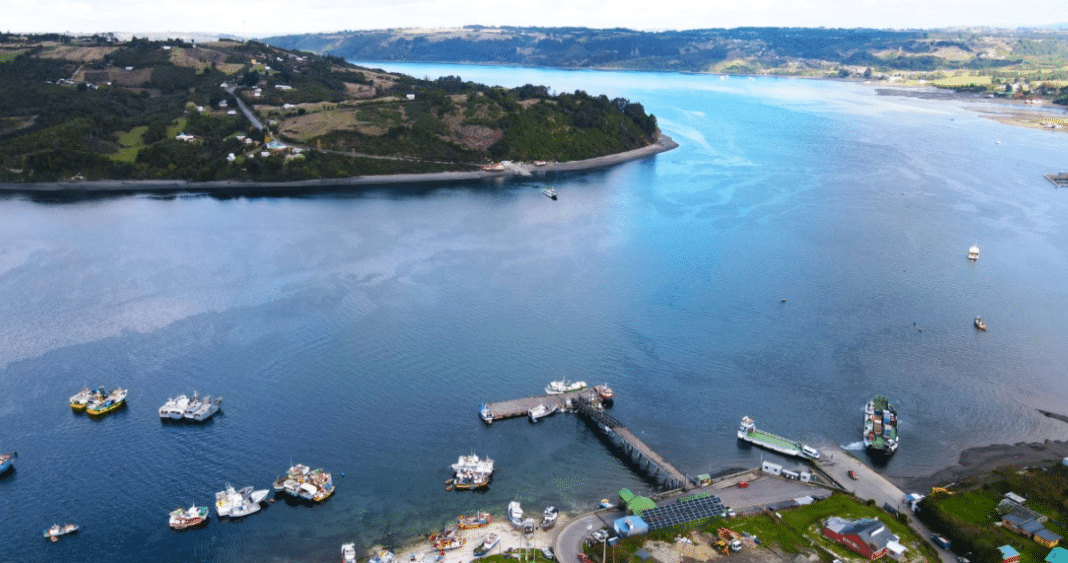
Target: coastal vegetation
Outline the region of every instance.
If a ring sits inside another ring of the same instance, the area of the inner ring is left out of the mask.
[[[1050,549],[1034,540],[1010,530],[1001,524],[1002,514],[997,507],[1008,492],[1025,497],[1027,508],[1048,518],[1048,529],[1064,534],[1064,522],[1068,522],[1068,467],[1060,463],[1052,466],[1021,468],[1006,466],[987,474],[974,476],[952,486],[946,491],[939,491],[920,502],[917,517],[933,530],[943,535],[952,542],[954,551],[962,555],[969,554],[968,559],[976,563],[996,563],[1002,560],[998,547],[1009,544],[1020,553],[1023,561],[1038,562],[1044,560]]]
[[[454,77],[426,80],[349,64],[340,57],[287,50],[262,43],[226,40],[204,43],[175,39],[155,41],[135,37],[123,42],[110,35],[85,36],[0,34],[0,182],[41,182],[87,180],[288,181],[368,175],[473,170],[493,160],[578,160],[622,152],[651,144],[657,135],[656,119],[638,103],[580,92],[557,94],[533,85],[509,89],[467,82]]]
[[[1016,30],[976,29],[904,30],[797,28],[739,28],[652,32],[618,29],[467,26],[462,28],[434,30],[397,29],[292,35],[264,39],[269,44],[340,56],[352,60],[509,64],[569,68],[598,68],[845,78],[872,80],[911,80],[968,91],[984,91],[1003,96],[1037,95],[1068,105],[1068,31],[1028,29]]]

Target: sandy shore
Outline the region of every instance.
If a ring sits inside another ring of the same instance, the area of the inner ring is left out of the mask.
[[[512,164],[502,171],[483,171],[359,176],[350,178],[310,180],[286,182],[191,182],[180,180],[135,181],[129,180],[62,182],[27,184],[0,183],[0,191],[32,193],[49,192],[62,193],[66,192],[171,193],[188,191],[214,193],[225,195],[280,195],[301,194],[335,190],[340,188],[416,184],[442,184],[541,175],[552,172],[573,172],[593,170],[647,157],[676,148],[679,144],[661,132],[656,142],[644,147],[621,153],[584,160],[535,166],[531,164]]]
[[[552,546],[559,530],[565,527],[570,518],[561,512],[556,525],[548,531],[542,531],[539,527],[530,540],[503,520],[504,515],[494,515],[495,520],[485,527],[459,531],[461,537],[468,538],[464,546],[454,550],[444,552],[444,558],[441,563],[466,563],[474,560],[473,551],[488,533],[497,533],[500,538],[499,544],[492,550],[491,554],[500,554],[512,549],[534,548],[539,549]],[[428,538],[408,545],[393,547],[398,563],[407,563],[411,561],[430,561],[433,556],[437,554]],[[378,547],[372,550],[366,555],[375,555],[384,548]],[[540,520],[540,513],[531,515],[537,524]]]

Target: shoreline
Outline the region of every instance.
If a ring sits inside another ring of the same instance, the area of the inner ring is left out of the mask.
[[[500,171],[444,172],[361,176],[333,179],[316,179],[280,182],[230,181],[195,182],[184,180],[107,180],[56,182],[20,184],[14,183],[0,183],[0,193],[56,194],[71,193],[165,193],[196,192],[229,195],[273,195],[306,194],[352,187],[379,187],[414,184],[442,184],[533,177],[550,173],[592,171],[651,156],[677,148],[679,144],[660,131],[655,142],[640,148],[620,153],[576,161],[547,163],[543,166],[515,163]]]
[[[957,463],[927,476],[900,477],[890,478],[907,490],[923,494],[934,486],[946,486],[969,478],[987,474],[1001,467],[1009,465],[1020,467],[1049,465],[1059,463],[1068,456],[1068,441],[1045,440],[1044,442],[1021,442],[1014,444],[996,444],[970,448],[962,451]]]

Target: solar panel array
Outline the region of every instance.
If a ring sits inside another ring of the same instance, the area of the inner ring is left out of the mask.
[[[648,525],[650,531],[700,519],[721,516],[726,511],[719,497],[713,495],[681,503],[674,503],[643,511],[641,517]]]

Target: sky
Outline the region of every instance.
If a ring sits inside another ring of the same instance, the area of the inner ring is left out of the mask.
[[[468,25],[619,27],[649,31],[750,26],[799,27],[868,27],[884,29],[958,27],[962,26],[1029,27],[1068,23],[1068,0],[1032,0],[1022,3],[1009,0],[659,0],[536,0],[529,2],[481,0],[0,0],[0,31],[93,33],[98,32],[198,32],[228,34],[249,38],[288,34],[386,28],[444,28]]]

